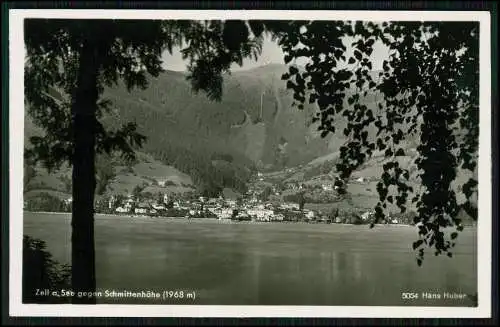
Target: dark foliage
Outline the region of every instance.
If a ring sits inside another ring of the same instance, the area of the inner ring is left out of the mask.
[[[266,186],[263,191],[259,196],[259,199],[263,201],[268,201],[269,198],[272,193],[272,191],[271,187],[267,186]]]
[[[164,164],[171,165],[183,172],[190,175],[198,190],[206,196],[214,197],[219,195],[223,188],[228,187],[236,190],[241,193],[247,192],[247,183],[251,177],[253,171],[244,163],[238,163],[231,155],[217,154],[212,154],[201,152],[196,152],[189,149],[174,146],[170,146],[158,151],[151,152],[153,156]],[[233,161],[225,160],[227,164],[220,164],[214,165],[212,161],[218,158],[230,159]]]
[[[55,261],[50,253],[46,249],[46,245],[44,241],[26,236],[23,237],[23,274],[22,279],[23,283],[22,290],[22,299],[23,303],[52,303],[52,304],[68,302],[68,299],[50,295],[40,295],[44,290],[54,291],[59,291],[63,289],[71,289],[70,279],[71,275],[70,267],[66,265],[62,265]],[[39,294],[37,296],[37,289]]]
[[[47,212],[67,212],[71,211],[71,207],[62,200],[56,196],[52,195],[47,192],[42,192],[26,200],[27,204],[25,209],[30,211]]]
[[[34,163],[40,160],[49,171],[67,161],[73,166],[72,251],[72,279],[74,291],[95,291],[95,256],[93,211],[96,185],[95,162],[96,153],[109,153],[118,152],[128,159],[135,159],[134,147],[141,147],[146,138],[137,132],[136,123],[128,122],[114,130],[107,130],[100,120],[104,111],[110,110],[110,102],[102,97],[104,88],[116,85],[122,80],[128,89],[148,87],[148,75],[157,76],[162,71],[161,58],[164,49],[172,53],[172,47],[186,41],[187,46],[182,49],[183,56],[190,61],[188,78],[195,92],[200,90],[206,92],[211,99],[220,99],[222,92],[222,74],[228,71],[233,61],[242,64],[243,58],[260,53],[260,39],[249,38],[248,32],[243,32],[241,23],[222,22],[133,20],[51,19],[26,19],[25,23],[24,36],[27,53],[25,76],[25,94],[29,113],[36,125],[41,126],[46,135],[30,137],[32,147],[25,152],[27,159]],[[63,97],[54,96],[54,90],[62,91]],[[87,300],[83,303],[95,303],[95,300]],[[83,302],[75,297],[75,302]]]
[[[442,228],[453,226],[459,233],[463,228],[458,215],[460,207],[476,218],[478,210],[473,203],[477,193],[477,181],[474,177],[462,187],[467,200],[464,204],[457,204],[457,194],[449,188],[457,175],[458,168],[475,172],[477,159],[478,133],[478,68],[479,24],[464,22],[406,22],[374,24],[370,22],[314,21],[309,22],[293,22],[286,26],[282,25],[270,27],[279,34],[279,42],[285,53],[285,63],[304,56],[311,59],[302,72],[293,66],[282,77],[293,92],[296,104],[301,110],[306,102],[315,103],[319,109],[315,118],[323,137],[331,133],[342,132],[348,140],[340,149],[340,159],[335,166],[342,180],[338,186],[343,187],[353,171],[369,159],[376,150],[385,152],[385,157],[393,159],[384,165],[384,172],[377,186],[380,200],[375,208],[376,222],[384,218],[388,202],[396,204],[403,213],[407,210],[409,195],[414,194],[412,200],[419,207],[415,222],[420,222],[419,232],[420,240],[414,243],[414,248],[418,250],[417,263],[421,265],[425,246],[433,248],[436,254],[446,253],[449,257],[456,239],[446,240]],[[409,170],[399,167],[398,156],[405,155],[400,143],[406,138],[415,135],[421,139],[416,162],[423,191],[414,190],[409,183]],[[390,48],[390,59],[384,62],[377,81],[371,77],[372,65],[370,56],[375,42],[381,42]],[[369,107],[360,101],[360,95],[376,91],[383,95],[374,107]],[[344,129],[337,132],[333,123],[341,117],[346,117]],[[376,127],[376,135],[372,138],[368,131]],[[345,37],[350,37],[352,44],[344,44]],[[347,45],[352,49],[352,56],[348,58]],[[395,194],[390,193],[391,186],[397,190]],[[338,68],[339,64],[347,65],[348,68]],[[353,88],[356,92],[346,97]]]

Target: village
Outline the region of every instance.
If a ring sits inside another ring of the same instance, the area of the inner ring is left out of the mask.
[[[169,195],[165,194],[161,201],[153,200],[136,201],[132,195],[119,202],[116,197],[110,197],[107,208],[102,208],[96,212],[148,217],[161,217],[196,218],[213,218],[221,220],[244,221],[272,222],[348,223],[357,224],[368,223],[372,217],[373,212],[369,211],[359,216],[353,215],[346,217],[333,213],[324,213],[320,211],[301,208],[298,203],[288,202],[279,203],[261,200],[254,198],[248,199],[232,199],[199,197],[192,199],[170,199]]]
[[[209,198],[191,193],[187,195],[173,194],[168,193],[144,196],[137,194],[113,196],[106,199],[101,199],[96,207],[96,212],[109,214],[128,215],[139,217],[164,217],[192,219],[197,218],[208,218],[231,221],[280,222],[332,223],[357,224],[370,224],[374,218],[374,210],[340,210],[336,208],[325,210],[316,210],[304,208],[304,202],[297,196],[307,190],[310,194],[318,194],[322,200],[332,203],[342,201],[337,194],[334,180],[321,183],[312,186],[311,184],[295,182],[283,184],[275,183],[263,183],[262,174],[258,174],[254,182],[249,184],[248,191],[240,196],[225,197],[221,195],[215,198]],[[384,222],[391,224],[411,223],[411,217],[406,218],[391,216]],[[282,196],[287,192],[291,192],[289,196]]]
[[[348,200],[338,192],[337,179],[333,174],[318,176],[305,180],[291,180],[285,181],[275,177],[274,173],[264,174],[258,172],[247,186],[247,191],[243,194],[232,192],[227,193],[221,192],[218,197],[207,197],[198,192],[193,188],[191,192],[181,193],[170,192],[168,183],[161,178],[157,183],[160,191],[153,194],[143,190],[148,185],[136,186],[132,191],[125,193],[106,194],[95,199],[95,212],[99,214],[118,215],[137,217],[163,217],[188,219],[201,218],[208,218],[226,221],[283,222],[358,224],[371,224],[374,220],[374,210],[352,207],[347,210],[343,204]],[[30,211],[71,212],[72,198],[68,197],[61,201],[54,197],[42,194],[39,198],[27,200],[24,205],[24,209]],[[391,214],[381,223],[392,224],[413,224],[413,215],[407,214]],[[357,177],[350,182],[366,187],[369,179]]]

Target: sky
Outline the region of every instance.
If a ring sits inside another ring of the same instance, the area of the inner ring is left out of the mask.
[[[250,59],[245,59],[242,67],[236,64],[232,66],[231,71],[237,71],[246,70],[272,63],[284,64],[283,58],[284,56],[283,52],[276,42],[271,41],[270,37],[266,37],[263,42],[262,52],[257,61]],[[163,61],[163,67],[168,70],[179,71],[186,71],[187,62],[182,60],[182,58],[178,48],[173,50],[172,56],[167,52],[164,53],[162,57]],[[381,70],[383,61],[388,57],[388,50],[384,45],[379,42],[375,42],[373,48],[373,52],[371,56],[373,66],[373,70]],[[350,46],[350,42],[345,42],[347,50],[347,55],[351,54],[352,49]],[[307,63],[307,59],[295,62],[295,64],[304,65]]]

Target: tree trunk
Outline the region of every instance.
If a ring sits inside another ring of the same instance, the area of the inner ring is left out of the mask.
[[[75,294],[71,302],[79,304],[95,304],[95,298],[78,297],[78,292],[94,292],[96,288],[95,267],[94,220],[94,195],[96,183],[95,176],[95,118],[98,95],[97,86],[98,66],[97,61],[98,57],[91,43],[85,42],[81,48],[78,78],[72,105],[74,151],[73,158],[73,172],[72,176],[73,184],[72,229],[72,287]]]

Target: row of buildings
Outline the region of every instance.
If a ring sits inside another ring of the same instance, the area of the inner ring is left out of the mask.
[[[114,213],[125,214],[131,214],[145,216],[173,216],[189,218],[217,218],[221,220],[258,221],[266,222],[279,221],[298,221],[342,223],[368,223],[373,217],[373,211],[368,211],[361,215],[326,214],[315,210],[310,210],[306,209],[300,210],[297,203],[284,202],[280,203],[274,203],[257,200],[256,202],[252,201],[217,198],[207,198],[201,197],[196,199],[171,201],[168,195],[164,195],[163,201],[142,201],[136,202],[131,195],[120,203],[117,203],[113,197],[109,200],[109,207],[114,209]],[[398,223],[392,219],[391,223]]]
[[[250,201],[243,199],[239,200],[218,198],[209,199],[202,197],[186,200],[172,200],[167,194],[155,200],[138,200],[131,196],[120,199],[113,195],[107,201],[106,207],[96,207],[96,211],[102,213],[111,213],[146,216],[180,217],[189,218],[217,218],[221,220],[256,221],[268,222],[277,221],[296,221],[355,224],[365,224],[373,221],[374,215],[373,210],[358,214],[351,212],[333,212],[325,213],[314,210],[300,210],[298,203],[282,202]],[[395,214],[387,218],[386,223],[396,224],[405,223],[412,223],[413,217],[400,217]],[[60,207],[53,209],[28,208],[29,209],[47,211],[61,211]],[[64,201],[64,206],[70,208],[73,200],[69,198]]]
[[[208,198],[200,197],[196,199],[186,200],[171,200],[168,195],[164,195],[161,201],[157,200],[147,200],[139,201],[130,195],[126,199],[119,201],[113,195],[108,202],[108,210],[120,214],[151,215],[170,215],[172,212],[181,213],[183,217],[211,217],[221,219],[252,220],[263,221],[284,221],[286,211],[304,214],[308,218],[313,219],[316,213],[311,210],[299,211],[299,205],[296,203],[266,203],[256,199],[241,200],[217,198]]]

